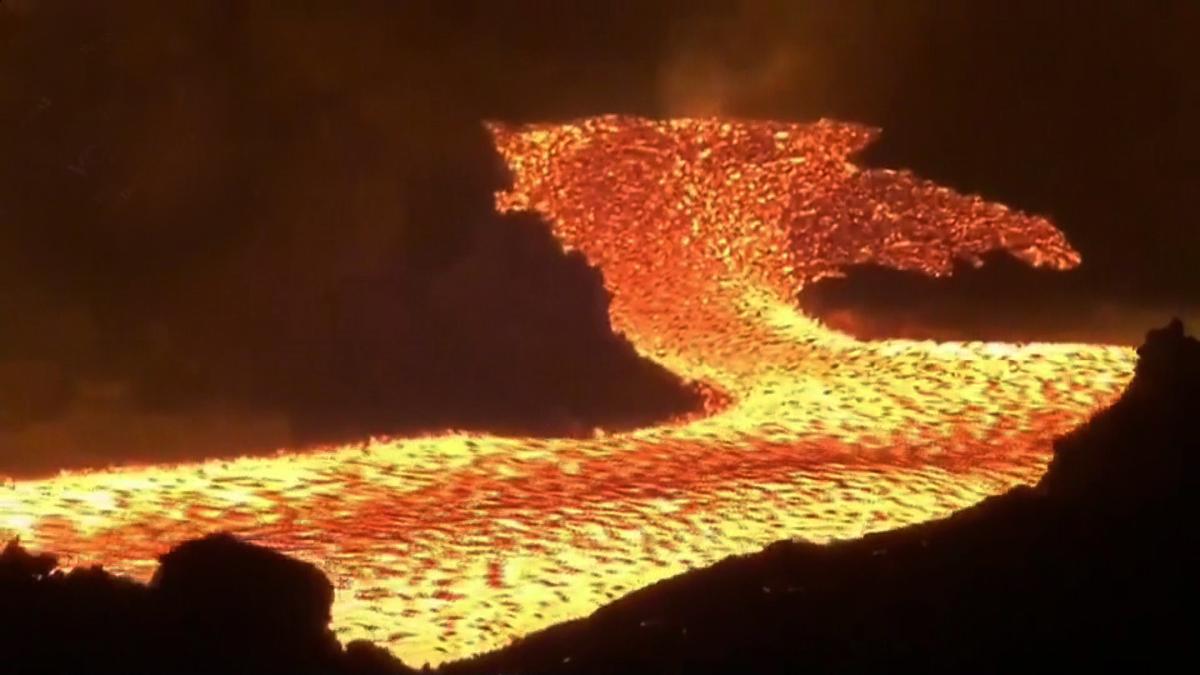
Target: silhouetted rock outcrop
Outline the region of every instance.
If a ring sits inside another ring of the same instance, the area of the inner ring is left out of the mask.
[[[1138,349],[1139,359],[1137,369],[1139,384],[1166,395],[1184,392],[1193,394],[1200,390],[1200,346],[1196,339],[1186,335],[1182,321],[1176,318],[1163,328],[1149,331],[1145,343]]]
[[[216,535],[184,543],[163,556],[151,585],[165,641],[174,648],[169,651],[183,663],[195,665],[228,666],[231,654],[240,656],[233,662],[246,665],[252,673],[275,667],[282,672],[297,672],[317,666],[323,671],[334,670],[341,648],[329,628],[330,610],[334,596],[332,584],[315,566],[295,560],[271,550],[248,545],[228,535]]]
[[[7,582],[17,582],[42,578],[49,574],[56,569],[58,562],[52,554],[32,554],[24,550],[17,541],[10,541],[0,553],[0,581]]]
[[[1153,502],[1176,500],[1198,488],[1197,457],[1187,449],[1196,447],[1200,433],[1200,342],[1185,335],[1183,324],[1177,318],[1161,329],[1151,330],[1140,349],[1135,377],[1121,399],[1086,426],[1064,437],[1057,443],[1055,457],[1040,485],[1061,502],[1111,511],[1135,512]]]
[[[0,558],[0,660],[2,671],[17,673],[149,672],[147,667],[155,660],[151,650],[158,648],[150,634],[155,627],[150,591],[144,586],[92,569],[79,569],[66,573],[56,569],[57,562],[52,555],[30,555],[14,542],[8,544]]]
[[[403,663],[384,648],[364,640],[356,640],[348,643],[345,648],[342,671],[347,675],[401,675],[418,672],[406,667]]]
[[[163,556],[159,570],[149,586],[112,576],[97,568],[58,571],[53,556],[29,554],[13,541],[0,553],[0,660],[3,673],[118,673],[139,674],[212,673],[356,675],[401,675],[412,671],[382,649],[363,643],[351,643],[344,652],[328,627],[333,596],[332,584],[316,567],[222,534],[184,543]]]

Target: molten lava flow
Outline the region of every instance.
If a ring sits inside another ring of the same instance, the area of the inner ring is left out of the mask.
[[[570,124],[492,130],[515,175],[514,189],[498,198],[502,209],[534,209],[548,216],[560,238],[601,266],[613,295],[612,318],[646,356],[718,390],[728,402],[701,418],[586,440],[511,438],[455,434],[256,458],[73,474],[0,487],[0,534],[142,579],[152,574],[156,554],[182,540],[221,528],[320,565],[339,585],[333,620],[340,637],[379,640],[410,662],[439,661],[502,645],[513,637],[590,611],[605,601],[665,577],[791,536],[824,542],[939,517],[1021,482],[1035,481],[1045,468],[1052,440],[1116,397],[1131,376],[1135,354],[1125,348],[1077,345],[857,341],[799,314],[791,300],[803,285],[851,263],[873,262],[935,274],[947,273],[953,259],[1003,247],[1036,266],[1072,267],[1079,258],[1051,223],[946,190],[903,173],[859,170],[847,158],[872,138],[865,128],[828,121],[809,125],[607,117]]]

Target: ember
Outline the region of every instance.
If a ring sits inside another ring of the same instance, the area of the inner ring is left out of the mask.
[[[660,579],[791,536],[824,542],[936,518],[1043,474],[1052,440],[1115,398],[1133,375],[1133,350],[1109,346],[853,340],[797,312],[793,299],[805,284],[861,261],[944,275],[954,259],[1005,248],[1031,264],[1070,269],[1080,258],[1050,222],[952,192],[904,173],[858,169],[848,158],[873,138],[867,128],[832,122],[809,124],[603,117],[570,124],[491,129],[516,178],[512,191],[498,196],[501,209],[535,209],[550,218],[559,237],[601,267],[613,296],[612,318],[644,355],[713,390],[706,415],[587,441],[450,434],[296,453],[176,466],[130,467],[15,483],[0,491],[0,537],[21,536],[25,543],[146,580],[168,546],[220,528],[317,564],[339,584],[333,621],[342,639],[365,638],[385,643],[407,662],[436,662],[503,645],[516,636],[589,612],[610,599]]]

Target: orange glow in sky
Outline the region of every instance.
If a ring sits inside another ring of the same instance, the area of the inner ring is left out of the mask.
[[[939,343],[907,340],[859,341],[801,314],[793,300],[804,285],[853,263],[872,262],[936,275],[949,273],[953,259],[1005,248],[1031,264],[1068,270],[1080,257],[1049,221],[951,191],[903,172],[859,169],[849,158],[874,137],[870,128],[828,121],[810,124],[709,120],[656,121],[610,116],[576,122],[491,130],[516,179],[512,190],[497,196],[500,209],[530,209],[549,218],[559,239],[601,268],[612,297],[611,320],[645,356],[720,393],[704,413],[649,428],[584,439],[513,438],[454,433],[185,465],[117,468],[0,485],[0,540],[19,535],[28,546],[61,554],[69,565],[99,563],[114,572],[148,580],[161,552],[183,540],[221,529],[319,565],[337,584],[333,624],[342,639],[366,638],[385,644],[407,663],[438,662],[501,646],[522,634],[589,613],[602,604],[652,582],[790,537],[826,542],[940,517],[1043,474],[1053,440],[1117,397],[1131,377],[1136,355],[1129,348],[1073,344]]]

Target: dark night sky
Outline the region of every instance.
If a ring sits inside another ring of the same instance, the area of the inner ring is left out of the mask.
[[[911,2],[359,2],[8,2],[0,9],[0,474],[133,459],[181,458],[448,425],[555,433],[574,432],[598,424],[632,424],[688,407],[695,400],[679,382],[637,360],[606,323],[599,277],[580,259],[562,254],[535,218],[501,218],[490,212],[490,191],[504,181],[478,119],[543,120],[611,112],[654,115],[714,113],[804,120],[827,116],[879,125],[885,134],[863,161],[912,170],[944,184],[1052,217],[1085,255],[1085,267],[1057,282],[1038,311],[1071,316],[1072,307],[1108,306],[1142,329],[1147,312],[1195,312],[1200,234],[1191,200],[1200,190],[1200,90],[1193,73],[1200,9],[1195,3]],[[969,292],[1003,295],[1003,288],[974,285]]]

